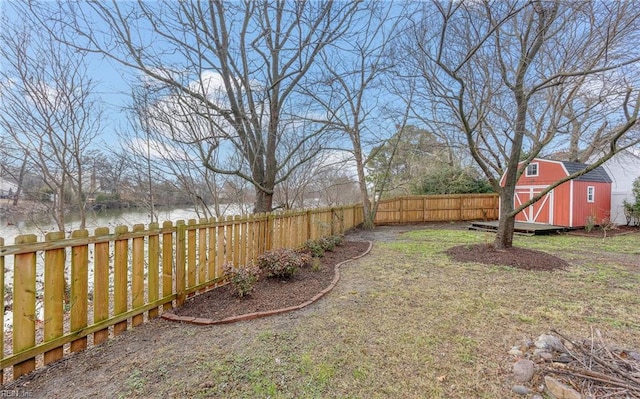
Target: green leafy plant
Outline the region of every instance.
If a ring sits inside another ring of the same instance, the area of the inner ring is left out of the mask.
[[[257,279],[258,281],[259,270],[255,265],[251,264],[240,266],[236,268],[232,263],[226,263],[223,267],[224,276],[231,284],[234,294],[240,297],[244,297],[254,290]]]
[[[318,258],[324,256],[324,254],[325,250],[321,244],[318,240],[309,240],[305,242],[303,250],[310,254],[312,256]]]
[[[334,242],[336,246],[340,246],[344,244],[344,236],[340,235],[334,235],[330,237]]]
[[[276,250],[268,251],[258,257],[258,266],[261,271],[265,272],[268,277],[289,278],[293,276],[300,268],[311,264],[311,256],[308,254],[297,252],[290,249],[278,249]]]
[[[332,251],[335,249],[336,245],[335,241],[331,238],[334,236],[330,236],[328,237],[323,237],[318,240],[320,244],[325,251]]]
[[[591,232],[594,228],[596,224],[596,218],[592,215],[591,215],[587,217],[585,221],[585,229],[588,233]]]
[[[312,271],[317,272],[321,270],[321,263],[319,258],[313,258],[312,263]]]
[[[640,225],[640,177],[634,180],[632,188],[632,192],[635,200],[634,202],[630,202],[625,199],[623,202],[624,212],[626,219],[628,225]]]

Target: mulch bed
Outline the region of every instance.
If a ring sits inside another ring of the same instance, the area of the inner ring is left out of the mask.
[[[498,250],[490,244],[478,244],[474,245],[463,245],[450,248],[445,253],[451,258],[456,261],[463,262],[475,262],[484,264],[508,266],[526,270],[545,271],[563,270],[569,266],[567,262],[553,255],[540,251],[516,247],[514,247],[504,250]]]
[[[321,291],[329,286],[335,277],[335,265],[363,254],[369,247],[369,242],[351,241],[345,241],[343,245],[336,247],[334,251],[325,253],[320,259],[320,270],[314,270],[310,267],[304,267],[289,280],[273,278],[260,277],[253,292],[247,296],[240,298],[233,294],[230,286],[219,287],[203,294],[187,299],[184,305],[172,311],[175,315],[208,319],[215,321],[245,314],[275,310],[299,305],[311,299]]]

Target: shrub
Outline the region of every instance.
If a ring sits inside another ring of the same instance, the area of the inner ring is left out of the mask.
[[[235,268],[232,263],[226,263],[223,267],[224,276],[228,279],[232,287],[233,293],[239,297],[243,297],[253,291],[258,278],[259,270],[255,265],[251,264]]]
[[[344,237],[341,235],[334,235],[330,237],[334,242],[336,246],[340,246],[344,244]]]
[[[594,228],[596,224],[596,218],[592,215],[591,215],[587,217],[585,221],[585,229],[588,233],[591,232]]]
[[[340,235],[332,235],[334,236],[324,237],[321,240],[323,248],[328,251],[332,251],[338,246],[344,244],[344,237]]]
[[[305,242],[304,246],[304,250],[311,254],[314,257],[318,258],[324,256],[325,249],[323,247],[319,241],[315,240],[309,240]]]
[[[320,244],[325,251],[332,251],[335,249],[336,245],[335,241],[333,240],[331,235],[331,237],[323,237],[318,240]]]
[[[313,258],[312,263],[312,271],[317,272],[321,270],[321,263],[319,258]]]
[[[311,255],[301,253],[288,249],[278,249],[276,250],[268,251],[258,257],[258,266],[260,270],[265,272],[268,277],[290,278],[292,276],[302,267],[311,264]]]

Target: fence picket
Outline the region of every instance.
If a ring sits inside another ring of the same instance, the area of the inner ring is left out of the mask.
[[[216,264],[217,262],[217,275],[221,276],[223,272],[223,268],[225,261],[225,225],[218,223],[217,229],[217,251],[216,255],[217,259]],[[224,218],[220,222],[224,223]]]
[[[14,263],[13,322],[13,352],[16,353],[30,348],[35,345],[36,311],[36,252],[15,255]],[[13,377],[16,378],[28,373],[35,369],[35,358],[30,358],[13,366]],[[15,238],[15,245],[25,245],[37,242],[37,237],[32,234],[28,235],[22,235]]]
[[[114,246],[114,315],[117,316],[128,311],[128,238],[122,238],[120,239],[116,238]],[[127,321],[123,321],[114,325],[114,336],[123,333],[127,328]],[[118,226],[115,230],[116,237],[120,234],[124,234],[128,232],[128,226]]]
[[[202,284],[206,281],[207,269],[207,229],[206,227],[202,227],[198,229],[198,279],[197,284]],[[202,226],[205,226],[208,221],[207,219],[200,219],[199,222]]]
[[[173,293],[173,283],[174,249],[173,232],[172,234],[173,224],[170,220],[163,223],[162,246],[162,273],[163,277],[162,286],[162,297],[165,298],[169,296]],[[173,307],[172,303],[167,303],[163,306],[163,310],[169,310]]]
[[[153,303],[159,299],[159,234],[150,234],[148,240],[148,276],[147,280],[148,290],[148,302]],[[158,308],[150,309],[148,314],[149,320],[158,316]],[[159,227],[158,223],[152,223],[148,225],[150,231],[157,231]]]
[[[212,217],[209,221],[208,236],[208,242],[207,265],[207,272],[208,280],[212,280],[220,276],[217,275],[216,254],[216,241],[217,237],[216,226],[216,218]]]
[[[186,268],[186,226],[183,220],[179,220],[176,224],[177,231],[176,246],[176,271],[176,283],[175,292],[177,296],[176,299],[176,306],[179,306],[183,304],[185,300]]]
[[[71,305],[70,309],[71,317],[71,331],[77,331],[87,326],[88,298],[88,245],[72,246],[71,273]],[[87,345],[87,338],[83,337],[76,340],[71,343],[71,352],[77,352],[86,349]],[[88,230],[77,230],[72,232],[72,238],[80,239],[88,237]]]
[[[134,237],[132,244],[132,309],[136,309],[144,305],[144,263],[145,259],[144,246],[145,237]],[[142,314],[140,314],[132,317],[132,328],[143,323],[144,319]],[[140,232],[144,231],[144,225],[140,224],[133,225],[133,232]]]
[[[96,243],[94,247],[94,278],[93,295],[94,317],[94,323],[99,323],[109,318],[109,251],[110,241]],[[108,338],[109,332],[107,328],[94,333],[93,341],[95,345],[105,342]],[[95,236],[99,237],[104,236],[109,234],[109,229],[104,227],[95,229]]]
[[[58,248],[45,251],[44,276],[44,341],[47,342],[55,339],[63,335],[64,331],[64,305],[65,283],[65,252],[64,248]],[[44,364],[48,364],[63,358],[63,347],[59,347],[44,353]],[[61,232],[50,232],[45,237],[46,242],[51,242],[64,239],[65,235]]]
[[[196,285],[196,277],[197,273],[196,268],[197,268],[196,257],[197,242],[196,241],[196,229],[192,227],[197,223],[195,219],[189,219],[188,224],[189,228],[187,230],[187,282],[186,289],[190,288]]]

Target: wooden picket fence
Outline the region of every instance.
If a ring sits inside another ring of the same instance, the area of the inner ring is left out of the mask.
[[[375,220],[375,225],[435,222],[452,221],[485,220],[496,220],[498,217],[499,195],[491,192],[491,194],[459,194],[412,196],[404,196],[380,201]]]
[[[49,233],[41,243],[34,234],[15,237],[15,245],[4,245],[4,239],[0,238],[0,295],[5,312],[13,312],[11,333],[5,332],[4,322],[0,324],[0,337],[10,337],[7,345],[0,339],[0,383],[4,382],[4,372],[11,373],[14,379],[30,372],[40,365],[45,365],[60,359],[66,354],[83,350],[91,343],[95,345],[159,315],[163,311],[182,304],[188,296],[207,290],[223,283],[222,272],[224,263],[245,264],[269,249],[301,247],[306,240],[342,233],[362,223],[362,208],[360,204],[342,207],[233,217],[182,221],[157,224],[116,227],[113,233],[107,228],[97,228],[92,236],[85,230],[74,231],[68,239],[61,233]],[[11,291],[7,300],[5,282]]]
[[[5,245],[4,239],[0,237],[0,299],[6,315],[12,313],[9,330],[5,331],[5,322],[0,323],[0,365],[0,384],[4,381],[5,373],[15,378],[62,358],[67,354],[84,350],[90,344],[96,345],[168,310],[183,303],[187,297],[223,284],[222,271],[224,264],[230,262],[237,266],[253,261],[262,253],[271,249],[300,247],[307,240],[345,232],[361,224],[363,220],[361,204],[341,207],[208,219],[158,223],[130,227],[120,225],[112,232],[106,227],[97,228],[91,236],[87,230],[74,231],[68,239],[63,233],[49,233],[40,243],[35,235],[16,236],[14,245]],[[497,218],[497,195],[468,195],[464,196],[437,196],[403,197],[381,202],[376,220],[377,224]]]

